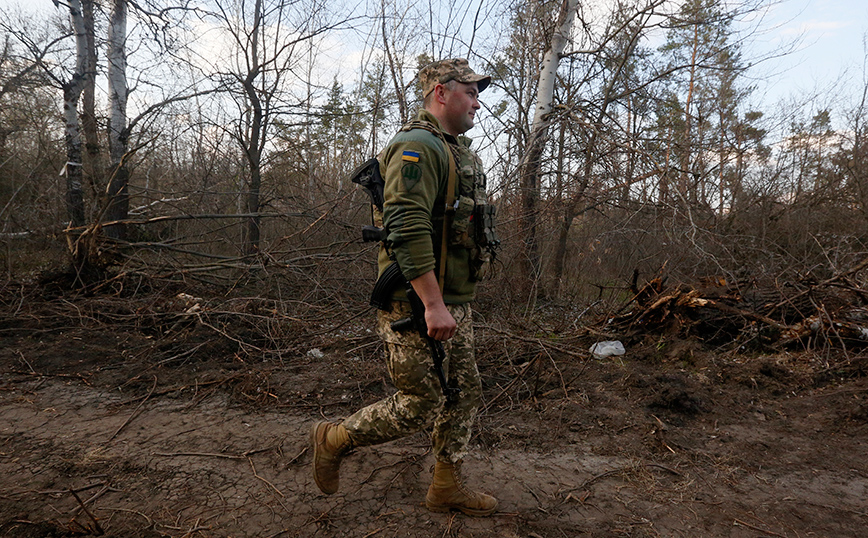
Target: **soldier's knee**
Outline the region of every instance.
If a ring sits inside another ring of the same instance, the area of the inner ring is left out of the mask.
[[[430,390],[421,395],[417,401],[417,414],[426,424],[430,424],[441,411],[445,403],[445,399],[438,387],[438,390]]]

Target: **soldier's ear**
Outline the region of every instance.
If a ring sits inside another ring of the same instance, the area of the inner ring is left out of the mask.
[[[435,99],[438,103],[442,104],[446,104],[446,99],[445,95],[448,89],[444,84],[440,84],[438,83],[433,90]]]

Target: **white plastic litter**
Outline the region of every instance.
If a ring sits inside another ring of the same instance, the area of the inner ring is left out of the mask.
[[[591,346],[589,350],[596,358],[605,358],[613,356],[623,356],[626,352],[625,348],[622,342],[618,341],[602,341]]]
[[[312,358],[319,359],[323,357],[324,353],[318,348],[312,348],[307,352],[307,356]]]

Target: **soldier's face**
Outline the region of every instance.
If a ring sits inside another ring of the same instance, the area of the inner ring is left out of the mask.
[[[468,83],[461,83],[456,81],[452,90],[445,86],[444,99],[444,116],[443,120],[445,130],[454,135],[463,134],[474,126],[475,113],[480,107],[478,100],[478,87],[476,82]]]

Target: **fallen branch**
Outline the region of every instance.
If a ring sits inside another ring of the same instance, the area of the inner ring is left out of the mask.
[[[764,534],[781,538],[787,538],[786,536],[770,531],[761,528],[747,523],[738,519],[734,519],[734,525],[740,525]]]
[[[488,325],[477,325],[477,327],[495,332],[511,339],[525,342],[538,344],[543,347],[571,356],[582,359],[586,359],[590,358],[590,353],[581,353],[563,348],[559,346],[538,338],[523,337]]]
[[[707,306],[728,314],[738,315],[746,319],[758,321],[782,331],[786,331],[791,329],[791,327],[781,324],[774,320],[766,316],[752,312],[740,309],[709,299],[693,299],[693,302],[689,302],[687,306]]]
[[[150,397],[153,393],[157,385],[157,377],[155,374],[153,385],[149,393],[142,402],[138,405],[134,411],[129,417],[114,433],[106,442],[105,445],[111,442],[137,415],[144,404]]]
[[[780,302],[769,309],[769,313],[791,302],[796,299],[806,295],[817,288],[823,287],[844,279],[859,271],[868,267],[868,257],[866,259],[847,270],[824,281],[812,286],[801,292]]]
[[[103,535],[104,531],[98,522],[96,518],[87,508],[78,495],[74,490],[70,489],[68,490],[74,497],[79,504],[81,508],[94,524],[94,534],[98,536]]]

